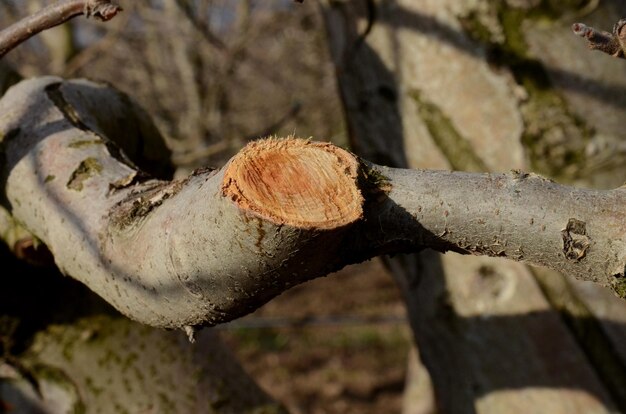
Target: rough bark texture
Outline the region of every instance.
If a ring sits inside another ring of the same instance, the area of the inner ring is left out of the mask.
[[[408,239],[433,234],[438,241],[427,242],[419,240],[414,243],[437,248],[437,242],[444,243],[438,250],[445,251],[445,242],[450,243],[456,249],[474,254],[509,258],[550,267],[581,279],[590,280],[589,276],[604,273],[607,279],[591,279],[606,286],[615,286],[616,291],[621,292],[626,266],[626,215],[623,207],[626,202],[626,188],[609,191],[587,190],[563,186],[536,175],[517,172],[510,174],[482,174],[455,172],[411,170],[396,170],[380,168],[381,175],[391,177],[389,197],[394,207],[380,216],[380,221],[392,234],[401,235],[401,228],[407,229],[401,237]],[[413,228],[416,220],[424,230],[417,231]],[[392,230],[397,224],[398,230]]]
[[[591,58],[568,27],[577,19],[602,28],[624,15],[623,4],[611,0],[599,6],[575,1],[556,4],[536,1],[403,1],[392,2],[354,0],[325,2],[324,12],[353,146],[360,156],[395,167],[449,168],[470,171],[529,169],[566,181],[609,188],[621,185],[626,178],[623,149],[625,105],[623,89],[626,78],[623,65],[611,64],[602,58]],[[418,256],[406,256],[387,261],[406,295],[420,356],[430,372],[435,394],[435,407],[406,400],[406,413],[448,412],[489,413],[512,412],[609,412],[626,405],[623,392],[625,359],[615,350],[623,348],[624,303],[608,297],[603,289],[569,281],[538,268],[531,273],[522,266],[494,259],[441,256],[426,251]],[[445,225],[451,212],[444,203],[439,209],[440,233],[449,238]],[[465,188],[467,209],[474,209],[473,187]],[[428,380],[413,377],[410,383],[428,387]],[[412,388],[414,393],[428,396],[428,390]],[[411,371],[423,376],[423,370],[413,367]],[[569,217],[559,230],[568,229]]]
[[[291,285],[377,253],[416,250],[425,246],[530,260],[611,285],[621,292],[624,268],[623,189],[603,192],[570,189],[523,173],[494,176],[395,170],[359,163],[346,152],[323,143],[265,141],[250,146],[220,172],[198,171],[185,180],[172,182],[150,179],[121,154],[143,153],[145,170],[163,162],[163,148],[145,144],[146,124],[139,119],[129,125],[125,115],[132,104],[104,87],[86,82],[45,78],[21,84],[0,102],[0,126],[7,207],[12,215],[48,245],[61,268],[93,289],[131,317],[156,326],[178,327],[225,321],[252,309]],[[558,39],[554,28],[519,18],[526,5],[489,10],[489,3],[477,1],[465,4],[427,1],[417,11],[415,3],[333,2],[327,15],[344,98],[356,149],[374,161],[402,167],[415,163],[475,171],[524,167],[526,153],[534,167],[559,170],[561,178],[610,185],[605,172],[595,174],[593,157],[619,144],[619,108],[623,96],[597,93],[598,83],[577,75],[561,84],[563,97],[541,82],[563,82],[563,73],[541,47],[546,38]],[[623,406],[623,355],[615,351],[601,365],[572,326],[582,322],[569,303],[557,307],[556,288],[520,265],[479,258],[467,263],[450,254],[441,263],[427,251],[418,258],[403,258],[391,263],[406,294],[421,353],[432,373],[438,407],[445,412],[528,412],[531,406],[552,412],[607,412]],[[608,111],[596,113],[577,104],[572,88],[583,80],[594,87],[584,91]],[[600,350],[616,344],[623,332],[603,319],[593,325],[601,335]],[[562,289],[571,298],[583,292],[583,288]],[[599,302],[589,301],[586,311],[593,316]],[[58,357],[54,341],[42,347]],[[523,203],[525,196],[553,205]],[[72,375],[90,382],[78,366]],[[486,29],[489,40],[477,38],[478,29]],[[419,154],[403,150],[415,145],[425,150]],[[585,154],[581,173],[574,159]],[[592,118],[602,115],[603,124],[595,125]],[[481,41],[490,42],[490,57]],[[522,26],[529,34],[520,40]],[[517,26],[504,26],[511,19]]]
[[[491,175],[392,169],[372,165],[333,145],[294,139],[257,141],[247,146],[220,171],[201,169],[183,180],[161,181],[149,177],[131,163],[124,153],[142,153],[141,163],[148,169],[160,164],[162,154],[154,140],[142,139],[149,126],[139,120],[123,122],[124,107],[133,114],[132,104],[110,89],[85,81],[64,82],[52,77],[23,82],[9,91],[1,102],[6,206],[13,218],[47,245],[61,270],[81,281],[129,317],[152,326],[178,328],[217,324],[249,312],[289,287],[381,253],[417,251],[427,247],[470,254],[500,256],[546,265],[611,287],[623,294],[625,247],[621,206],[626,204],[625,190],[602,191],[578,190],[525,174]]]
[[[185,334],[147,327],[123,318],[82,286],[46,267],[32,267],[18,262],[0,245],[0,261],[3,265],[2,284],[0,291],[0,411],[49,413],[82,412],[90,413],[183,412],[214,413],[280,413],[285,411],[261,391],[239,366],[233,356],[221,345],[218,337],[208,329],[197,336],[195,344],[191,344]],[[142,111],[123,95],[100,85],[78,82],[81,86],[92,85],[84,91],[90,108],[99,107],[106,122],[103,126],[109,135],[119,138],[127,153],[144,168],[168,175],[169,152],[163,145],[163,140]],[[17,256],[30,262],[50,264],[51,257],[41,242],[29,232],[4,208],[0,208],[0,235]],[[86,140],[77,140],[77,147],[95,145],[91,136]]]
[[[626,39],[626,19],[622,19],[614,25],[612,33],[597,30],[582,23],[575,23],[572,25],[572,29],[575,34],[587,39],[589,48],[595,50],[599,50],[614,57],[621,58],[625,58],[625,54],[624,43]]]
[[[220,173],[202,169],[183,181],[166,182],[148,179],[119,152],[143,145],[141,132],[127,127],[114,131],[104,129],[129,106],[110,90],[88,82],[63,82],[53,77],[27,82],[11,90],[4,98],[2,128],[7,195],[12,215],[44,241],[62,270],[82,281],[128,316],[154,326],[179,327],[224,321],[248,312],[257,300],[265,301],[291,285],[303,281],[329,266],[318,258],[327,256],[339,247],[343,227],[361,216],[361,197],[356,186],[356,160],[346,152],[332,146],[298,141],[303,145],[285,150],[282,163],[280,142],[265,141],[278,169],[260,171],[253,162],[241,173],[238,166],[245,163],[246,154]],[[318,253],[303,248],[312,240],[326,248]],[[145,148],[145,154],[152,163],[159,163],[154,147]],[[261,204],[277,194],[283,194],[267,212]],[[262,192],[249,194],[245,179],[258,184]],[[290,222],[290,214],[301,214],[307,207],[312,223],[296,216]],[[310,194],[295,184],[308,179]],[[336,197],[319,200],[320,188]],[[300,149],[304,157],[289,157]],[[293,250],[294,244],[301,247],[304,255]],[[118,138],[119,147],[107,137]],[[247,304],[245,297],[254,298]],[[253,145],[247,153],[256,151]]]

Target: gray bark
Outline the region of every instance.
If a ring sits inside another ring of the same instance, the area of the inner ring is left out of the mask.
[[[253,164],[243,166],[244,177],[232,185],[225,178],[226,168],[218,172],[200,170],[183,180],[170,182],[150,179],[123,156],[122,149],[134,151],[139,144],[148,165],[160,163],[152,143],[141,141],[141,124],[134,130],[127,125],[117,130],[107,129],[119,115],[132,108],[114,92],[99,85],[83,81],[63,82],[55,77],[24,82],[8,92],[1,103],[5,185],[8,209],[14,217],[48,246],[61,270],[81,281],[131,318],[154,326],[181,327],[223,322],[246,313],[292,285],[329,272],[339,266],[335,258],[348,225],[361,217],[361,197],[355,184],[357,161],[346,152],[330,145],[301,143],[302,157],[293,157],[294,165],[286,165],[277,157],[259,161],[276,165],[276,170],[267,169],[269,182],[259,182],[259,192],[242,196],[238,192],[246,178],[246,168],[260,168]],[[236,163],[230,163],[232,176],[239,174]],[[272,186],[282,185],[283,197]],[[280,152],[282,143],[276,141],[276,150]],[[286,176],[280,168],[291,168]]]
[[[626,265],[626,216],[623,211],[626,200],[626,187],[610,191],[578,189],[561,185],[536,175],[517,172],[510,174],[481,174],[457,172],[410,170],[396,170],[380,167],[381,174],[390,178],[389,207],[378,217],[382,228],[399,239],[410,240],[416,245],[426,246],[444,251],[448,242],[448,249],[470,254],[509,258],[519,261],[550,267],[581,279],[594,281],[621,291]],[[434,240],[423,240],[430,237]]]
[[[132,412],[265,413],[280,413],[285,411],[255,385],[211,330],[198,333],[194,345],[183,332],[170,332],[141,325],[121,317],[100,303],[92,293],[82,290],[45,268],[16,267],[2,251],[3,287],[0,291],[0,403],[14,411],[52,414],[70,412]],[[97,143],[98,135],[84,131],[97,120],[87,114],[97,106],[105,121],[94,127],[103,136],[117,137],[124,152],[146,170],[168,175],[169,152],[163,145],[163,140],[143,112],[125,96],[102,85],[80,81],[64,85],[70,89],[68,101],[77,98],[71,93],[84,92],[82,106],[73,113],[71,105],[62,106],[64,113],[76,123],[56,124],[43,114],[42,125],[52,135],[69,131],[76,138],[71,146],[76,151],[105,147],[127,163],[116,143]],[[39,263],[46,256],[42,242],[24,227],[12,212],[6,199],[0,211],[0,235],[20,258]],[[44,191],[47,177],[49,183],[57,179],[47,175],[31,191]],[[20,110],[17,105],[2,113],[3,122]],[[30,81],[40,85],[49,85],[58,78]],[[52,214],[63,216],[64,206],[57,205]],[[83,277],[89,278],[88,264],[83,263]],[[3,146],[12,136],[1,134]],[[86,123],[82,129],[76,126],[83,118]],[[25,117],[38,118],[36,114],[26,113]],[[16,331],[7,322],[15,321]],[[81,231],[93,224],[87,221]],[[3,151],[3,163],[8,159]]]

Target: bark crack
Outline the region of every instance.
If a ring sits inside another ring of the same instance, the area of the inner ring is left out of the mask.
[[[148,216],[152,212],[163,204],[168,199],[173,198],[182,188],[185,182],[176,181],[171,183],[167,182],[158,182],[154,185],[137,192],[133,191],[130,196],[118,203],[112,211],[111,218],[111,223],[119,229],[124,229]],[[131,175],[122,179],[126,179],[134,182],[135,177]]]
[[[143,178],[148,175],[143,173],[138,166],[133,163],[117,144],[103,135],[96,131],[88,125],[81,119],[79,114],[71,103],[67,101],[61,89],[63,82],[55,82],[45,87],[46,94],[56,107],[62,114],[67,121],[80,130],[95,136],[96,140],[82,140],[71,144],[71,148],[81,148],[87,145],[91,145],[95,144],[99,141],[105,145],[110,155],[120,162],[132,169],[138,171],[139,178]]]

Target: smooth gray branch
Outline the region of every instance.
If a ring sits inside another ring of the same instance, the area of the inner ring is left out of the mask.
[[[508,174],[483,174],[443,171],[390,169],[385,167],[374,167],[384,176],[388,177],[390,189],[386,206],[377,216],[384,234],[392,234],[394,239],[443,251],[452,250],[460,253],[501,257],[548,267],[584,280],[595,281],[614,288],[623,297],[626,292],[626,187],[605,191],[576,188],[559,184],[539,176],[518,171]]]

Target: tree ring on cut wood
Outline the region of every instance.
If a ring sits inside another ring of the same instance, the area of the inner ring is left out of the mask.
[[[310,229],[332,229],[345,226],[362,218],[363,198],[357,184],[358,164],[356,157],[347,151],[328,143],[322,143],[293,138],[285,139],[268,139],[255,141],[247,145],[227,166],[222,184],[222,194],[234,201],[241,210],[255,214],[278,224]]]

